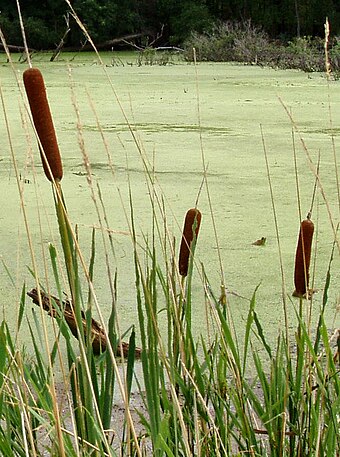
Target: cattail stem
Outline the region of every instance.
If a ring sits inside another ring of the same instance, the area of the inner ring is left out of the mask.
[[[187,276],[189,263],[190,252],[192,252],[193,242],[196,242],[198,236],[201,220],[201,215],[200,211],[196,208],[192,208],[187,211],[185,219],[182,237],[180,248],[179,259],[179,271],[181,276]]]
[[[190,271],[192,267],[192,258],[201,222],[201,212],[196,208],[192,208],[187,211],[185,218],[179,255],[179,272],[181,276],[180,293],[178,304],[176,320],[174,324],[173,342],[174,360],[179,372],[183,371],[181,367],[183,362],[189,371],[191,370],[191,355],[192,351],[191,342],[191,276]],[[186,276],[188,276],[188,280],[186,284]],[[185,375],[183,379],[187,377]]]
[[[56,181],[56,186],[54,194],[55,205],[57,216],[58,223],[61,242],[63,250],[68,277],[72,298],[72,302],[75,303],[76,301],[76,295],[75,291],[76,287],[76,281],[74,267],[74,254],[75,250],[74,246],[73,237],[66,210],[65,204],[62,192],[61,186],[59,181]]]
[[[295,263],[294,281],[295,285],[295,290],[293,294],[295,296],[301,297],[308,296],[309,278],[309,268],[311,255],[311,251],[312,241],[314,230],[314,224],[307,215],[307,218],[301,222],[298,242],[296,250]]]
[[[51,113],[48,102],[43,77],[39,69],[35,68],[28,68],[23,75],[24,84],[34,124],[39,140],[39,148],[46,177],[51,181],[55,180],[61,181],[63,174],[62,162],[56,136]]]

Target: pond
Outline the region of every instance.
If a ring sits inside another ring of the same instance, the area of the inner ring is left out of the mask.
[[[298,302],[292,298],[294,261],[299,225],[294,154],[295,148],[302,215],[303,219],[310,209],[315,180],[300,139],[300,134],[315,165],[320,152],[320,178],[328,204],[317,189],[312,215],[316,228],[311,276],[318,292],[313,298],[313,310],[319,310],[334,238],[329,217],[330,209],[335,225],[340,218],[332,140],[339,152],[340,98],[339,81],[327,81],[324,75],[231,64],[175,62],[171,65],[137,65],[135,55],[102,54],[104,67],[94,54],[61,55],[58,62],[50,63],[45,55],[33,57],[33,62],[43,73],[64,165],[63,190],[71,222],[76,227],[85,262],[89,264],[92,228],[97,226],[94,286],[105,318],[109,317],[111,298],[104,247],[96,204],[103,224],[104,219],[103,206],[113,242],[112,253],[107,236],[105,241],[112,276],[117,270],[117,308],[122,332],[134,323],[138,330],[133,252],[130,231],[130,185],[138,244],[143,246],[146,238],[152,242],[153,202],[161,231],[165,223],[158,204],[164,209],[168,236],[175,237],[178,250],[185,212],[198,201],[202,222],[195,256],[193,318],[194,333],[206,335],[206,310],[201,275],[202,263],[213,289],[218,297],[223,277],[228,291],[228,302],[237,332],[242,333],[252,294],[258,285],[256,308],[270,340],[283,328],[282,275],[264,149],[267,153],[278,227],[289,315],[293,329],[296,322],[294,309]],[[58,232],[51,188],[44,175],[22,93],[22,74],[26,67],[14,57],[14,71],[2,55],[0,68],[1,88],[10,138],[10,143],[5,121],[1,122],[0,190],[2,234],[0,252],[3,263],[0,276],[3,314],[14,332],[19,312],[19,300],[23,284],[29,289],[36,284],[29,270],[33,265],[30,243],[41,282],[55,291],[48,251],[50,241],[58,247]],[[327,325],[331,328],[340,323],[335,309],[339,306],[339,252],[335,249],[327,312]],[[24,321],[19,340],[27,344],[27,326]],[[83,161],[88,159],[91,169],[91,183],[87,178]],[[294,119],[299,132],[292,135],[292,124],[284,106]],[[31,321],[31,302],[26,298],[26,314]],[[165,265],[160,247],[157,254],[160,266]],[[253,245],[254,241],[266,237],[264,246]],[[149,174],[144,170],[147,162]]]

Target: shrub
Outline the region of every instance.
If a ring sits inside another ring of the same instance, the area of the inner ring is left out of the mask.
[[[331,70],[335,79],[340,79],[340,36],[335,36],[331,44],[329,55],[330,56]]]
[[[193,60],[192,49],[195,48],[197,60],[202,61],[235,61],[250,64],[255,64],[287,69],[300,69],[307,72],[321,71],[325,70],[324,43],[322,39],[308,36],[295,38],[286,44],[282,42],[270,40],[268,35],[259,27],[253,25],[250,20],[243,23],[235,23],[229,22],[216,24],[211,31],[201,34],[194,32],[185,44],[186,60]],[[340,64],[340,40],[337,36],[330,44],[330,53],[331,66],[334,76],[339,72]]]
[[[196,49],[198,60],[207,61],[238,61],[252,63],[262,59],[270,44],[268,36],[261,28],[253,26],[250,20],[244,23],[237,23],[229,22],[216,24],[211,31],[203,34],[194,33],[185,43],[185,47],[188,59],[192,59],[192,47]]]

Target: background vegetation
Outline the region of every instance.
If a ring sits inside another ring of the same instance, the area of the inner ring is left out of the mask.
[[[140,34],[140,43],[153,39],[162,31],[157,45],[180,45],[194,32],[211,31],[216,23],[228,21],[246,23],[249,19],[256,26],[261,28],[273,39],[290,40],[294,37],[307,36],[323,36],[325,16],[328,16],[334,35],[340,34],[340,3],[335,0],[278,0],[232,0],[228,1],[212,0],[73,0],[72,5],[97,45],[127,34]],[[70,11],[65,0],[27,0],[21,5],[30,47],[37,49],[54,48],[64,34],[66,27],[65,19]],[[22,45],[18,18],[15,1],[0,0],[0,24],[10,45]],[[67,37],[66,46],[79,47],[85,39],[71,16],[70,19],[70,32]]]

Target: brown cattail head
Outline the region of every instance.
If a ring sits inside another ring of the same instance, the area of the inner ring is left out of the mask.
[[[39,69],[35,68],[30,68],[25,71],[23,75],[24,84],[31,111],[33,120],[38,136],[46,157],[46,160],[42,152],[40,146],[39,147],[45,174],[48,179],[52,182],[52,175],[55,180],[61,180],[63,175],[62,163],[56,136],[52,118],[47,98],[43,77]]]
[[[302,297],[307,293],[309,284],[309,268],[311,255],[312,237],[313,239],[314,226],[313,222],[308,218],[301,222],[299,237],[296,251],[295,262],[295,270],[294,275],[295,291],[292,295]]]
[[[201,214],[199,210],[195,208],[192,208],[187,211],[185,219],[182,237],[179,256],[179,271],[181,276],[187,276],[188,271],[188,267],[191,245],[194,238],[197,239],[199,231],[201,220]]]

